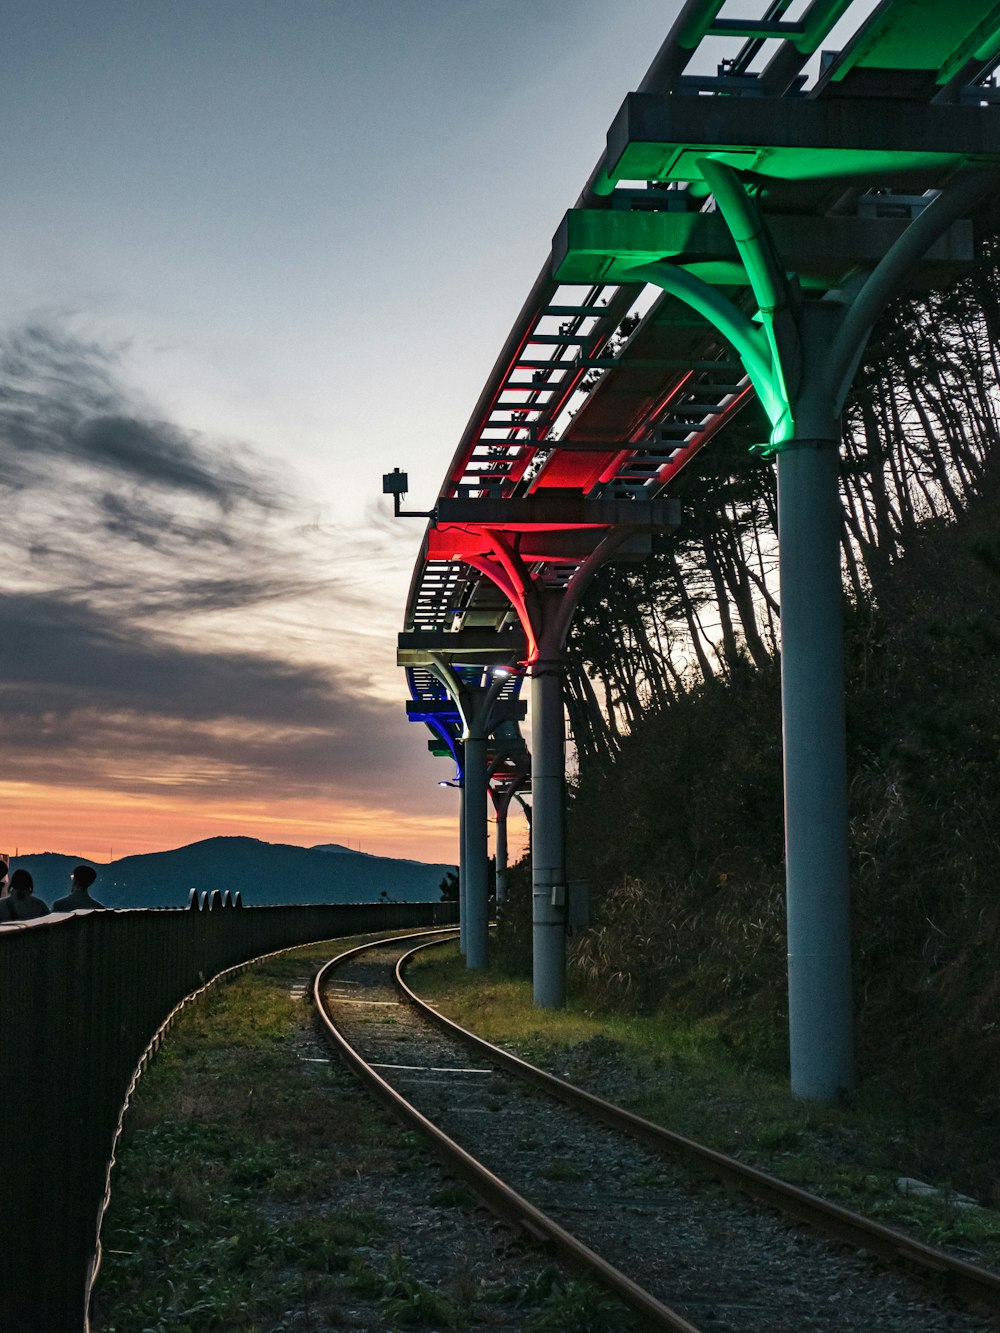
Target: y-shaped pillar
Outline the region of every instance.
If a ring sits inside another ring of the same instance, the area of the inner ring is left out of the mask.
[[[443,657],[433,655],[433,671],[445,686],[459,710],[463,725],[463,777],[461,793],[461,934],[468,969],[484,969],[488,962],[488,911],[487,796],[488,780],[487,747],[494,704],[510,672],[501,668],[492,669],[486,685],[474,685],[462,679]]]
[[[567,932],[565,846],[565,719],[562,686],[564,666],[563,649],[575,608],[595,573],[629,535],[625,530],[609,530],[562,590],[533,588],[529,605],[532,635],[538,647],[531,663],[532,849],[533,996],[536,1006],[553,1009],[564,1007],[566,995],[566,936]]]
[[[625,543],[678,521],[679,504],[605,504],[582,498],[568,517],[564,508],[547,507],[544,497],[529,497],[516,503],[518,517],[509,516],[510,527],[483,524],[478,530],[484,549],[461,557],[488,577],[506,594],[525,631],[531,680],[533,817],[531,837],[534,1000],[540,1007],[559,1008],[565,1002],[566,925],[566,884],[564,838],[565,779],[564,774],[565,727],[562,695],[563,649],[574,611],[595,573]],[[581,538],[578,546],[587,551],[566,582],[545,582],[544,571],[549,555],[523,558],[519,544],[522,533],[531,530],[531,507],[538,505],[534,521],[543,536],[564,527]]]
[[[664,261],[635,268],[633,276],[655,283],[700,311],[735,346],[772,424],[771,450],[778,455],[779,546],[791,1087],[797,1096],[830,1101],[853,1083],[853,1047],[840,551],[839,453],[843,404],[875,320],[899,282],[911,272],[934,241],[990,187],[992,176],[978,171],[957,177],[917,218],[868,277],[838,299],[803,300],[796,282],[789,281],[755,200],[736,171],[721,161],[706,157],[699,165],[740,253],[759,308],[759,327],[725,296],[685,269]]]

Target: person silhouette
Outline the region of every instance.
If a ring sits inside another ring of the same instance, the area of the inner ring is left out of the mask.
[[[29,872],[23,869],[16,869],[10,877],[10,887],[8,895],[0,899],[0,924],[31,919],[49,914],[49,908],[44,902],[34,896],[33,880]]]
[[[70,894],[54,902],[52,908],[53,912],[66,912],[84,909],[104,909],[104,904],[91,897],[88,891],[96,879],[97,875],[93,867],[84,863],[75,867],[71,875],[72,890]]]

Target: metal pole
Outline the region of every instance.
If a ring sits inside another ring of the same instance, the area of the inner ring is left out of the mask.
[[[790,1061],[792,1093],[803,1098],[830,1100],[853,1082],[853,1028],[843,668],[842,586],[840,562],[839,439],[796,440],[778,455],[778,506],[781,606],[781,663],[784,759]]]
[[[460,797],[459,842],[459,951],[465,956],[467,950],[467,864],[466,841],[466,806],[467,802],[465,770],[467,761],[463,755],[463,775],[459,784]]]
[[[565,919],[564,816],[564,752],[565,742],[561,662],[541,659],[531,666],[531,708],[533,821],[532,851],[533,949],[534,1004],[555,1010],[564,1006],[566,993],[565,970],[566,940]]]
[[[507,889],[507,864],[508,860],[507,839],[507,818],[510,801],[508,796],[501,796],[496,805],[495,864],[496,913],[498,920],[502,915],[506,905]]]
[[[464,828],[463,855],[465,892],[466,960],[467,968],[482,969],[488,965],[488,900],[487,741],[484,734],[468,735],[465,740],[464,777]]]

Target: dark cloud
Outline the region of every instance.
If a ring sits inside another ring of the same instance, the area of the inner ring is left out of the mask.
[[[339,783],[385,798],[398,762],[402,709],[367,698],[349,661],[318,665],[301,654],[303,640],[366,601],[351,555],[341,558],[333,533],[301,524],[303,507],[291,483],[251,449],[184,431],[140,406],[119,380],[119,353],[38,324],[0,340],[0,489],[7,491],[0,559],[0,708],[5,720],[5,776],[23,781],[81,783],[127,792],[162,782],[174,793],[212,786],[234,794],[266,791],[316,793]],[[389,540],[375,535],[364,553],[370,568],[384,568]]]
[[[332,787],[348,780],[360,790],[384,793],[385,775],[395,765],[400,712],[348,689],[327,671],[268,656],[171,645],[115,627],[89,609],[39,597],[0,597],[0,615],[6,631],[0,640],[0,705],[5,727],[5,775],[22,781],[72,782],[130,791],[168,782],[173,792],[197,790],[209,781],[233,794],[273,789],[285,795]]]
[[[123,416],[99,416],[81,422],[69,441],[78,457],[122,476],[134,478],[146,485],[199,494],[224,505],[229,497],[224,479],[212,474],[203,450],[202,457],[190,439],[163,422],[149,422]]]
[[[1,479],[20,488],[62,466],[79,467],[94,473],[93,484],[100,484],[101,474],[113,474],[119,484],[135,483],[170,495],[205,500],[225,510],[240,502],[268,510],[289,500],[260,459],[247,451],[206,439],[138,410],[131,396],[117,380],[115,352],[45,326],[35,325],[8,335],[0,348],[0,437],[4,446]]]
[[[4,715],[25,711],[29,716],[85,706],[146,711],[149,715],[183,718],[199,722],[218,717],[290,725],[316,724],[335,698],[328,672],[254,653],[217,650],[206,652],[114,625],[91,608],[50,596],[0,596],[0,622],[5,626],[0,641],[0,688],[5,698]]]
[[[237,596],[245,606],[307,596],[333,584],[319,577],[298,532],[300,506],[291,490],[251,448],[210,440],[138,411],[115,376],[115,355],[98,346],[38,325],[9,335],[0,346],[0,484],[6,483],[6,560],[21,561],[14,581],[112,610],[125,619],[235,605]]]

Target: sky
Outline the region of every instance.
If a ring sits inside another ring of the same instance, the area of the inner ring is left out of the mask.
[[[395,644],[423,522],[392,519],[380,476],[396,465],[410,472],[410,506],[428,508],[502,342],[547,254],[551,236],[594,165],[621,100],[640,80],[675,16],[676,4],[579,0],[5,0],[0,19],[0,490],[2,494],[0,704],[4,720],[0,850],[63,851],[102,860],[231,833],[302,844],[337,842],[382,854],[450,861],[457,859],[457,793],[437,784],[451,772],[427,753],[425,729],[407,723]]]

